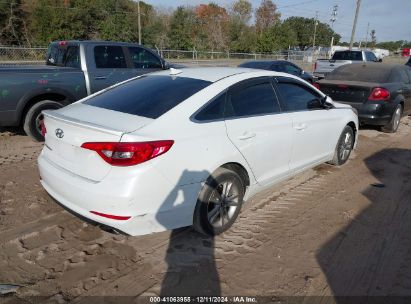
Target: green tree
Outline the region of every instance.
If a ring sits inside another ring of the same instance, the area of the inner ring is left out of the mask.
[[[28,36],[27,29],[25,21],[27,14],[24,10],[22,0],[4,0],[0,2],[0,43],[7,45],[23,45],[28,43]]]
[[[250,27],[248,24],[252,16],[252,6],[250,2],[246,0],[238,0],[233,3],[229,13],[228,37],[229,41],[229,47],[231,51],[242,52],[249,52],[254,51],[256,38],[255,31],[254,27]]]
[[[257,8],[256,13],[256,28],[257,34],[261,36],[267,30],[272,27],[277,23],[280,21],[280,14],[277,10],[277,6],[274,4],[272,0],[262,0],[260,6]]]
[[[193,28],[195,17],[194,13],[192,10],[182,7],[178,7],[174,12],[170,24],[170,28],[169,39],[170,47],[174,49],[178,49],[187,50],[192,49],[193,45],[192,36]]]
[[[285,19],[284,23],[288,26],[296,33],[297,43],[302,50],[313,45],[313,37],[315,22],[315,18],[293,17]],[[341,36],[333,31],[328,24],[318,22],[316,36],[316,45],[328,46],[330,44],[332,35],[334,35],[334,45],[338,44],[341,38]]]
[[[263,34],[258,38],[257,45],[257,50],[260,52],[270,52],[287,49],[291,46],[297,45],[297,37],[295,33],[291,27],[286,23],[278,23],[263,32]]]

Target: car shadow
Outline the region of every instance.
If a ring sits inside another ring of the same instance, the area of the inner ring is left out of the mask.
[[[371,204],[349,222],[351,223],[336,234],[320,248],[316,257],[326,277],[333,296],[336,303],[406,303],[397,301],[402,299],[397,296],[411,296],[411,161],[411,150],[390,148],[382,150],[365,159],[365,164],[369,170],[378,181],[369,185],[362,193]]]
[[[167,266],[161,285],[160,296],[220,296],[220,280],[216,265],[214,251],[214,237],[200,234],[190,227],[188,228],[176,229],[172,230],[169,240],[165,258]],[[184,187],[176,186],[161,206],[160,210],[171,210],[176,207],[174,204],[179,196],[183,197],[181,205],[193,206],[190,217],[192,216],[198,196],[198,191],[194,195],[188,187]],[[200,181],[210,176],[210,172],[202,171],[196,172],[185,170],[176,185],[181,185],[191,181]],[[164,216],[159,213],[156,218],[160,224],[169,229],[170,229],[170,221],[165,220]]]

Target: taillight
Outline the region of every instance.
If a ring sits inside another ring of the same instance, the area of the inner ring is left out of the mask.
[[[41,133],[43,137],[44,137],[47,132],[47,131],[46,127],[44,123],[44,119],[43,118],[40,122]]]
[[[389,90],[388,90],[384,88],[376,87],[378,88],[374,88],[369,97],[368,100],[387,100],[390,98],[390,94]]]
[[[82,148],[91,150],[96,152],[108,163],[114,166],[131,166],[139,164],[166,153],[170,149],[174,142],[173,140],[161,140],[163,141],[139,142],[89,142],[82,144]]]
[[[315,87],[319,90],[320,90],[320,84],[316,82],[314,82],[313,85]]]

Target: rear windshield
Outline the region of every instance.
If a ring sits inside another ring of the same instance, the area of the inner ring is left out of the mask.
[[[47,57],[46,64],[49,65],[64,67],[80,68],[80,60],[79,45],[66,45],[62,46],[53,43],[49,47],[47,53]]]
[[[362,61],[362,52],[360,51],[344,51],[340,52],[335,52],[332,58],[334,60],[347,60]]]
[[[186,99],[212,83],[210,82],[193,78],[153,75],[151,76],[144,76],[128,82],[97,95],[85,101],[84,104],[144,117],[156,119],[179,104]]]
[[[391,68],[387,67],[386,69],[382,64],[376,63],[373,66],[361,64],[357,64],[345,65],[340,67],[336,69],[326,76],[326,80],[341,80],[352,81],[367,82],[382,83],[387,82],[390,76],[391,72]]]

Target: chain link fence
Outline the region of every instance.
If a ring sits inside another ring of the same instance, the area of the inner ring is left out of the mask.
[[[299,51],[287,50],[268,53],[250,53],[228,52],[216,51],[180,50],[160,49],[156,48],[155,51],[167,61],[173,63],[177,63],[189,66],[236,66],[244,61],[251,60],[287,60],[293,62],[308,71],[312,71],[314,62],[318,59],[323,59],[328,58],[329,53],[325,52]],[[6,46],[0,46],[0,66],[9,65],[44,64],[47,47],[35,47],[31,48]],[[389,56],[384,58],[384,62],[404,64],[406,59],[400,56]]]
[[[44,64],[46,55],[47,49],[46,47],[38,47],[30,48],[22,47],[0,46],[0,65],[13,65],[36,64]]]

